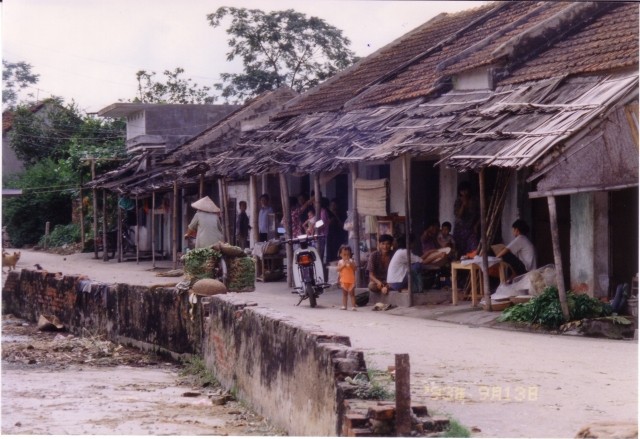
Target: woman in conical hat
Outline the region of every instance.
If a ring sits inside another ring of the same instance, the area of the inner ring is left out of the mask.
[[[190,205],[197,211],[189,225],[185,238],[195,236],[195,248],[205,248],[224,240],[223,237],[222,229],[219,217],[220,209],[207,195]]]

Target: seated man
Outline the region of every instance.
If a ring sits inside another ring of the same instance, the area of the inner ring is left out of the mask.
[[[536,256],[534,247],[530,240],[525,236],[529,233],[529,228],[526,222],[521,219],[517,219],[512,225],[512,231],[515,238],[503,249],[499,253],[495,255],[500,258],[512,268],[516,276],[523,274],[536,268]]]
[[[398,291],[408,286],[409,265],[411,265],[411,271],[416,275],[416,279],[419,278],[423,267],[430,264],[434,259],[438,260],[444,257],[445,253],[440,253],[437,249],[432,252],[429,252],[421,257],[412,253],[410,264],[407,257],[406,242],[406,238],[402,237],[398,239],[398,246],[390,262],[387,274],[387,282],[392,289]],[[411,245],[413,237],[409,234],[409,245]]]
[[[369,273],[369,282],[368,287],[371,292],[379,292],[383,294],[387,294],[389,290],[387,283],[387,275],[389,264],[393,255],[392,245],[394,238],[390,235],[384,234],[379,237],[377,250],[373,251],[370,255],[368,260],[367,269]]]
[[[445,257],[446,253],[441,252],[442,246],[438,243],[438,238],[440,231],[440,225],[438,221],[430,221],[421,236],[422,254],[422,259],[428,264],[440,267],[447,264],[449,261],[447,257]]]

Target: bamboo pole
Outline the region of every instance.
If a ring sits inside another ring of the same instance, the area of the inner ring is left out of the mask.
[[[122,210],[118,203],[117,212],[117,240],[118,258],[118,262],[123,262],[123,252],[122,237],[123,233],[122,226]]]
[[[285,231],[285,238],[289,240],[292,236],[291,225],[291,213],[289,199],[289,191],[286,177],[284,173],[280,173],[279,175],[281,199],[283,210],[283,223]],[[293,275],[292,271],[293,263],[293,245],[289,243],[286,246],[287,268],[287,285],[291,288],[293,285]]]
[[[482,253],[482,265],[481,269],[485,303],[485,309],[490,312],[492,309],[489,284],[488,259],[487,232],[486,207],[485,184],[485,168],[481,168],[479,172],[480,210],[481,239]]]
[[[156,268],[155,261],[156,252],[155,249],[155,213],[156,209],[155,202],[155,191],[152,191],[151,214],[151,240],[152,262],[152,268]]]
[[[411,274],[412,266],[411,242],[410,238],[411,229],[410,227],[411,223],[410,218],[411,214],[410,207],[410,192],[411,188],[410,181],[410,170],[411,162],[408,154],[404,154],[403,159],[403,173],[405,197],[404,201],[405,207],[405,225],[406,231],[405,235],[408,269],[407,275],[409,295],[409,306],[412,306],[413,302],[413,282]]]
[[[138,194],[136,194],[135,199],[135,203],[136,225],[136,263],[139,264],[139,258],[140,240],[140,236],[139,232],[140,228],[139,221],[140,223],[139,206],[139,198]]]
[[[98,260],[97,236],[98,222],[97,217],[98,213],[97,196],[97,191],[95,187],[93,187],[92,192],[92,198],[93,198],[92,202],[93,214],[93,229],[94,251],[94,258]],[[92,181],[95,180],[95,158],[91,158],[91,171]]]
[[[557,212],[555,198],[554,196],[548,196],[547,198],[552,239],[552,243],[554,256],[554,260],[556,272],[556,277],[558,288],[559,298],[563,315],[565,321],[569,321],[570,317],[567,301],[564,281],[563,268],[561,256],[559,234],[557,220]]]
[[[83,183],[82,170],[80,173],[80,186],[79,190],[80,212],[80,226],[81,242],[81,246],[83,252],[85,248],[85,235],[84,216],[83,193],[82,187]]]
[[[318,173],[313,174],[314,192],[315,194],[314,207],[316,214],[316,221],[321,219],[321,202],[320,179],[320,174]],[[320,256],[322,264],[324,268],[325,252],[325,248],[320,248],[319,242],[316,242]],[[326,234],[325,238],[322,242],[326,245]],[[325,228],[326,231],[328,228],[328,223]],[[326,276],[323,278],[326,279]],[[324,270],[326,271],[326,267]]]
[[[252,201],[252,212],[250,220],[251,220],[251,237],[254,245],[258,242],[259,238],[259,227],[258,223],[259,209],[260,208],[259,203],[257,188],[257,175],[250,175],[250,197]]]
[[[200,174],[199,179],[199,198],[202,198],[204,195],[204,174]]]
[[[221,194],[221,206],[223,218],[223,224],[224,236],[225,242],[230,243],[232,242],[229,220],[230,222],[230,218],[228,208],[228,198],[227,185],[226,181],[224,177],[220,177],[218,181],[219,181],[219,185]]]
[[[177,220],[178,198],[178,192],[177,181],[178,180],[174,181],[173,194],[173,201],[172,224],[172,249],[173,269],[177,269],[177,256],[178,250],[177,227]]]
[[[350,171],[352,179],[353,224],[353,232],[355,241],[354,256],[357,265],[356,272],[356,287],[362,287],[361,274],[360,238],[360,222],[357,207],[357,195],[356,182],[358,178],[358,166],[355,162],[350,165]]]
[[[103,207],[102,205],[103,228],[102,234],[103,246],[103,255],[102,260],[106,262],[109,260],[108,252],[107,231],[106,199],[106,191],[104,188],[102,191]]]

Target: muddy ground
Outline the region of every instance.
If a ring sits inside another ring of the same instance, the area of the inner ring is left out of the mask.
[[[191,373],[198,370],[193,363],[185,365],[131,348],[115,344],[90,334],[78,337],[63,331],[39,331],[36,325],[6,314],[2,319],[2,411],[1,434],[38,434],[73,435],[77,434],[160,435],[272,436],[284,435],[216,385],[201,386],[204,380]]]

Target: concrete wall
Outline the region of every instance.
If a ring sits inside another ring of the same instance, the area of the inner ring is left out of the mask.
[[[593,193],[581,193],[570,196],[571,228],[570,236],[571,248],[570,253],[571,265],[570,278],[572,287],[577,284],[584,283],[588,285],[590,292],[594,291],[595,282],[594,275],[594,251],[595,247],[594,232],[594,200]]]
[[[345,407],[344,400],[353,397],[353,388],[343,380],[366,370],[363,353],[351,348],[349,337],[327,332],[318,327],[299,322],[268,309],[251,306],[239,296],[225,295],[201,298],[191,314],[187,294],[171,289],[97,283],[75,276],[23,270],[10,272],[2,293],[3,312],[36,322],[40,315],[57,316],[70,332],[80,334],[86,330],[93,334],[103,334],[111,340],[153,351],[169,354],[175,358],[202,353],[208,367],[226,389],[235,392],[238,398],[248,403],[252,408],[291,435],[336,436],[342,431]]]
[[[351,349],[349,338],[324,331],[316,326],[303,324],[271,310],[257,307],[248,307],[244,300],[231,297],[215,296],[212,301],[205,324],[205,334],[204,355],[206,363],[224,387],[234,389],[241,400],[251,400],[255,409],[292,435],[301,436],[336,436],[341,430],[340,411],[342,397],[338,384],[345,378],[366,370],[362,352]]]

